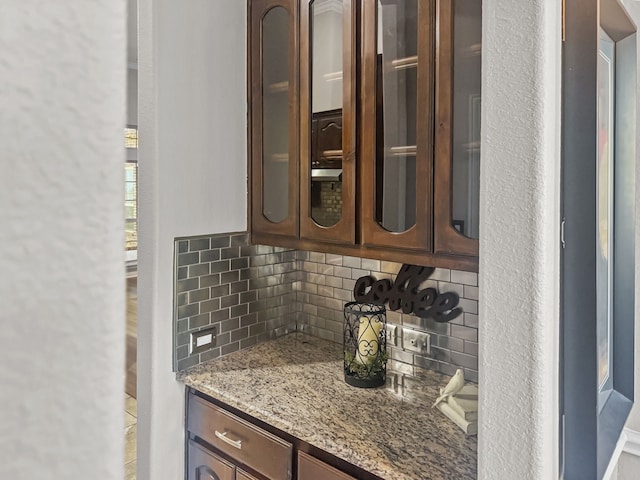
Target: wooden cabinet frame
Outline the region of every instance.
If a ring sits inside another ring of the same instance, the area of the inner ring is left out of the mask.
[[[365,245],[418,250],[428,252],[432,250],[432,229],[433,121],[433,46],[434,6],[432,0],[418,1],[418,16],[420,20],[418,30],[417,81],[420,86],[417,93],[416,172],[416,224],[404,232],[389,232],[380,225],[376,217],[377,185],[379,181],[380,172],[376,171],[378,150],[376,141],[378,125],[376,123],[380,78],[377,78],[377,0],[363,0],[363,65],[361,99],[362,114],[361,143],[361,242]]]
[[[290,237],[294,238],[298,236],[299,200],[298,158],[299,133],[298,100],[299,96],[298,69],[299,48],[298,41],[298,0],[252,0],[249,4],[249,59],[250,63],[248,88],[249,92],[250,122],[250,156],[251,160],[250,201],[250,224],[255,236],[254,241],[259,241],[262,234]],[[288,107],[289,125],[288,152],[282,152],[288,154],[288,213],[286,219],[279,223],[272,222],[263,215],[263,196],[264,192],[263,177],[263,107],[264,89],[262,84],[263,72],[263,61],[262,57],[263,37],[262,25],[264,17],[275,7],[283,7],[289,13],[288,26],[288,55],[289,61],[288,84]]]
[[[311,212],[311,127],[312,119],[311,98],[312,94],[311,69],[312,53],[311,48],[310,5],[313,0],[301,0],[300,17],[300,111],[301,126],[300,133],[300,172],[301,176],[300,191],[300,237],[309,240],[355,244],[356,224],[356,91],[356,66],[357,20],[354,5],[358,0],[343,0],[343,53],[342,62],[343,68],[342,97],[342,217],[334,226],[326,227],[320,226],[313,220]]]
[[[478,255],[479,240],[464,236],[453,227],[452,222],[453,217],[452,164],[453,63],[453,0],[437,0],[436,26],[437,40],[435,73],[437,78],[435,96],[435,114],[436,118],[434,172],[434,241],[434,253],[439,254],[447,254]]]

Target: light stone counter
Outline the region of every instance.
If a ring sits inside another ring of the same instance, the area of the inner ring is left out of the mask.
[[[476,438],[467,436],[438,410],[431,407],[439,388],[447,383],[449,377],[415,367],[412,376],[387,371],[387,387],[368,389],[353,388],[344,382],[341,346],[315,337],[296,333],[245,349],[191,368],[177,375],[185,384],[380,477],[389,480],[455,480],[476,478]]]

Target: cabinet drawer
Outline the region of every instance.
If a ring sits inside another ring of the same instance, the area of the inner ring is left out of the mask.
[[[335,468],[303,452],[298,452],[298,480],[355,480],[354,478]]]
[[[190,440],[188,444],[188,469],[187,480],[234,480],[235,466],[217,456],[196,443]]]
[[[200,398],[191,393],[189,401],[188,429],[192,435],[197,436],[234,459],[249,466],[272,480],[287,480],[291,478],[292,452],[291,444]]]

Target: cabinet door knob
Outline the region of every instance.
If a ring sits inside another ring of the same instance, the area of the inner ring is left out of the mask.
[[[216,437],[228,444],[238,449],[242,449],[242,440],[231,440],[231,439],[227,437],[227,433],[226,431],[222,433],[216,430],[214,432]]]

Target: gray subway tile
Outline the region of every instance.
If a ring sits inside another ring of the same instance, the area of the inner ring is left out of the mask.
[[[258,322],[256,313],[248,313],[250,314],[243,315],[240,320],[240,325],[243,327],[252,325]]]
[[[222,248],[220,252],[220,258],[223,259],[229,259],[236,258],[240,257],[240,248],[236,246],[237,247],[234,247]]]
[[[439,292],[443,293],[448,292],[452,292],[456,293],[459,297],[463,297],[464,290],[464,286],[460,284],[453,283],[441,281],[437,284]]]
[[[472,286],[466,285],[464,287],[464,292],[463,297],[472,300],[479,300],[479,289],[480,288]]]
[[[361,268],[366,270],[373,271],[380,271],[380,260],[362,259],[361,264]]]
[[[189,279],[178,280],[176,283],[176,292],[179,293],[197,289],[199,287],[199,283],[198,278],[191,278]]]
[[[201,361],[203,362],[207,361],[212,360],[220,356],[220,348],[211,348],[213,349],[207,351],[200,354]]]
[[[239,280],[239,271],[235,270],[237,271],[232,271],[224,272],[220,274],[220,278],[221,284],[229,284],[233,282],[235,282]]]
[[[350,279],[352,278],[352,269],[348,267],[341,267],[335,266],[334,269],[334,274],[336,277],[340,277]]]
[[[183,320],[178,320],[176,323],[176,333],[179,333],[188,331],[189,327],[189,323],[187,319],[181,319]]]
[[[450,362],[460,367],[465,368],[469,368],[477,371],[478,365],[478,357],[476,356],[466,354],[458,352],[451,352],[451,357]]]
[[[185,266],[192,265],[198,263],[199,263],[199,253],[197,252],[193,252],[191,253],[187,253],[179,254],[178,257],[178,266]]]
[[[246,292],[248,289],[248,281],[246,280],[242,280],[244,281],[239,281],[231,283],[230,288],[230,292],[233,293],[237,293]]]
[[[204,237],[206,238],[198,238],[189,240],[189,249],[191,252],[205,250],[209,249],[210,241],[209,237]]]
[[[218,261],[220,258],[220,250],[218,249],[211,249],[213,250],[209,250],[201,252],[201,262],[209,262]]]
[[[478,343],[469,341],[464,341],[464,353],[478,357]]]
[[[244,327],[233,331],[231,333],[231,342],[235,342],[240,341],[247,338],[248,336],[248,327]]]
[[[478,372],[479,371],[470,369],[464,368],[465,381],[473,382],[477,384],[479,380],[478,376]]]
[[[239,304],[241,305],[236,305],[232,307],[230,313],[231,317],[239,317],[244,315],[248,313],[248,305],[246,304]]]
[[[182,306],[187,304],[188,302],[188,293],[184,292],[186,293],[178,293],[176,297],[176,305],[178,306]]]
[[[211,265],[211,273],[213,273],[228,272],[230,264],[229,260],[220,260],[222,261],[212,262]]]
[[[214,323],[222,321],[229,319],[230,312],[228,308],[225,308],[211,313],[211,321]]]
[[[449,269],[437,268],[435,270],[430,277],[431,280],[447,282],[451,282],[451,272]]]
[[[256,344],[257,344],[257,337],[253,336],[255,337],[249,337],[244,339],[240,341],[240,349],[242,349],[247,348]]]
[[[196,302],[195,304],[190,304],[178,307],[177,312],[177,318],[180,319],[191,317],[199,314],[199,306]]]
[[[189,275],[188,274],[188,267],[181,267],[177,269],[177,280],[187,279]]]
[[[478,320],[478,314],[464,313],[464,325],[470,327],[474,328],[478,328],[479,327]]]
[[[209,264],[207,263],[199,263],[201,264],[196,264],[188,267],[188,272],[189,277],[196,277],[209,274]]]
[[[219,333],[216,338],[216,343],[218,346],[222,346],[228,344],[230,341],[230,332],[228,331],[229,332]]]
[[[187,357],[189,353],[189,346],[187,345],[182,345],[176,349],[176,359],[178,360],[182,360],[182,359]]]
[[[249,334],[252,336],[258,335],[264,333],[265,333],[265,324],[263,323],[260,323],[252,325],[249,328]]]
[[[239,303],[239,295],[237,294],[234,294],[222,297],[221,296],[220,303],[221,308],[224,308],[238,305]]]
[[[441,348],[432,346],[431,348],[430,357],[439,361],[444,362],[449,362],[450,360],[451,355],[451,351],[446,349]]]
[[[181,240],[177,242],[177,249],[178,253],[184,253],[188,252],[189,248],[189,244],[188,240]]]
[[[245,246],[248,242],[248,234],[246,233],[242,233],[240,234],[236,234],[231,236],[231,238],[230,242],[231,246]]]
[[[194,329],[202,327],[208,325],[210,322],[210,313],[204,313],[189,318],[189,329]]]
[[[250,291],[245,291],[241,293],[240,294],[240,302],[243,303],[249,303],[255,301],[257,298],[257,292],[254,290],[248,290]]]
[[[207,275],[200,278],[200,287],[204,288],[205,287],[216,286],[220,284],[220,275],[218,274],[210,274],[212,275]]]
[[[458,306],[463,309],[465,313],[477,314],[478,310],[478,302],[474,300],[470,300],[462,298],[460,298],[459,301]]]
[[[478,333],[477,329],[466,327],[465,326],[451,325],[451,331],[450,336],[458,338],[475,342],[479,341],[478,340]]]
[[[212,237],[211,240],[211,248],[222,248],[229,247],[230,245],[230,236],[228,235],[224,235],[222,236]]]
[[[437,346],[446,349],[460,352],[464,352],[464,341],[458,338],[451,337],[443,335],[437,335]]]
[[[199,357],[198,355],[195,355],[188,357],[179,361],[177,367],[179,371],[181,371],[193,366],[199,363]]]
[[[314,252],[310,252],[309,257],[308,259],[312,262],[324,264],[322,263],[325,263],[325,255],[324,253]]]
[[[455,374],[458,367],[449,363],[444,362],[440,362],[439,365],[439,370],[441,374],[452,376]]]
[[[220,306],[220,298],[216,298],[200,303],[200,312],[202,313],[209,312],[213,312],[219,310]]]
[[[230,332],[231,331],[239,328],[240,326],[239,319],[237,318],[231,318],[233,319],[228,319],[220,322],[220,333]]]
[[[343,258],[341,255],[331,254],[327,254],[329,253],[325,254],[325,260],[326,264],[337,266],[342,266],[343,262]]]
[[[362,267],[362,259],[358,257],[344,256],[343,259],[342,264],[344,267],[348,267],[357,269],[361,269]]]
[[[231,260],[231,263],[230,268],[233,270],[240,270],[246,268],[248,268],[249,264],[249,260],[246,256],[242,258],[235,258]]]
[[[227,284],[223,285],[222,285],[211,287],[211,298],[215,298],[225,296],[229,294],[230,286]]]
[[[189,292],[189,302],[192,303],[203,301],[209,299],[209,288],[201,288],[201,289]]]
[[[466,285],[474,286],[478,286],[478,274],[473,272],[469,272],[456,270],[451,270],[451,283],[458,283]]]
[[[229,344],[222,347],[221,348],[221,355],[226,355],[234,352],[239,350],[239,342],[235,342]]]

